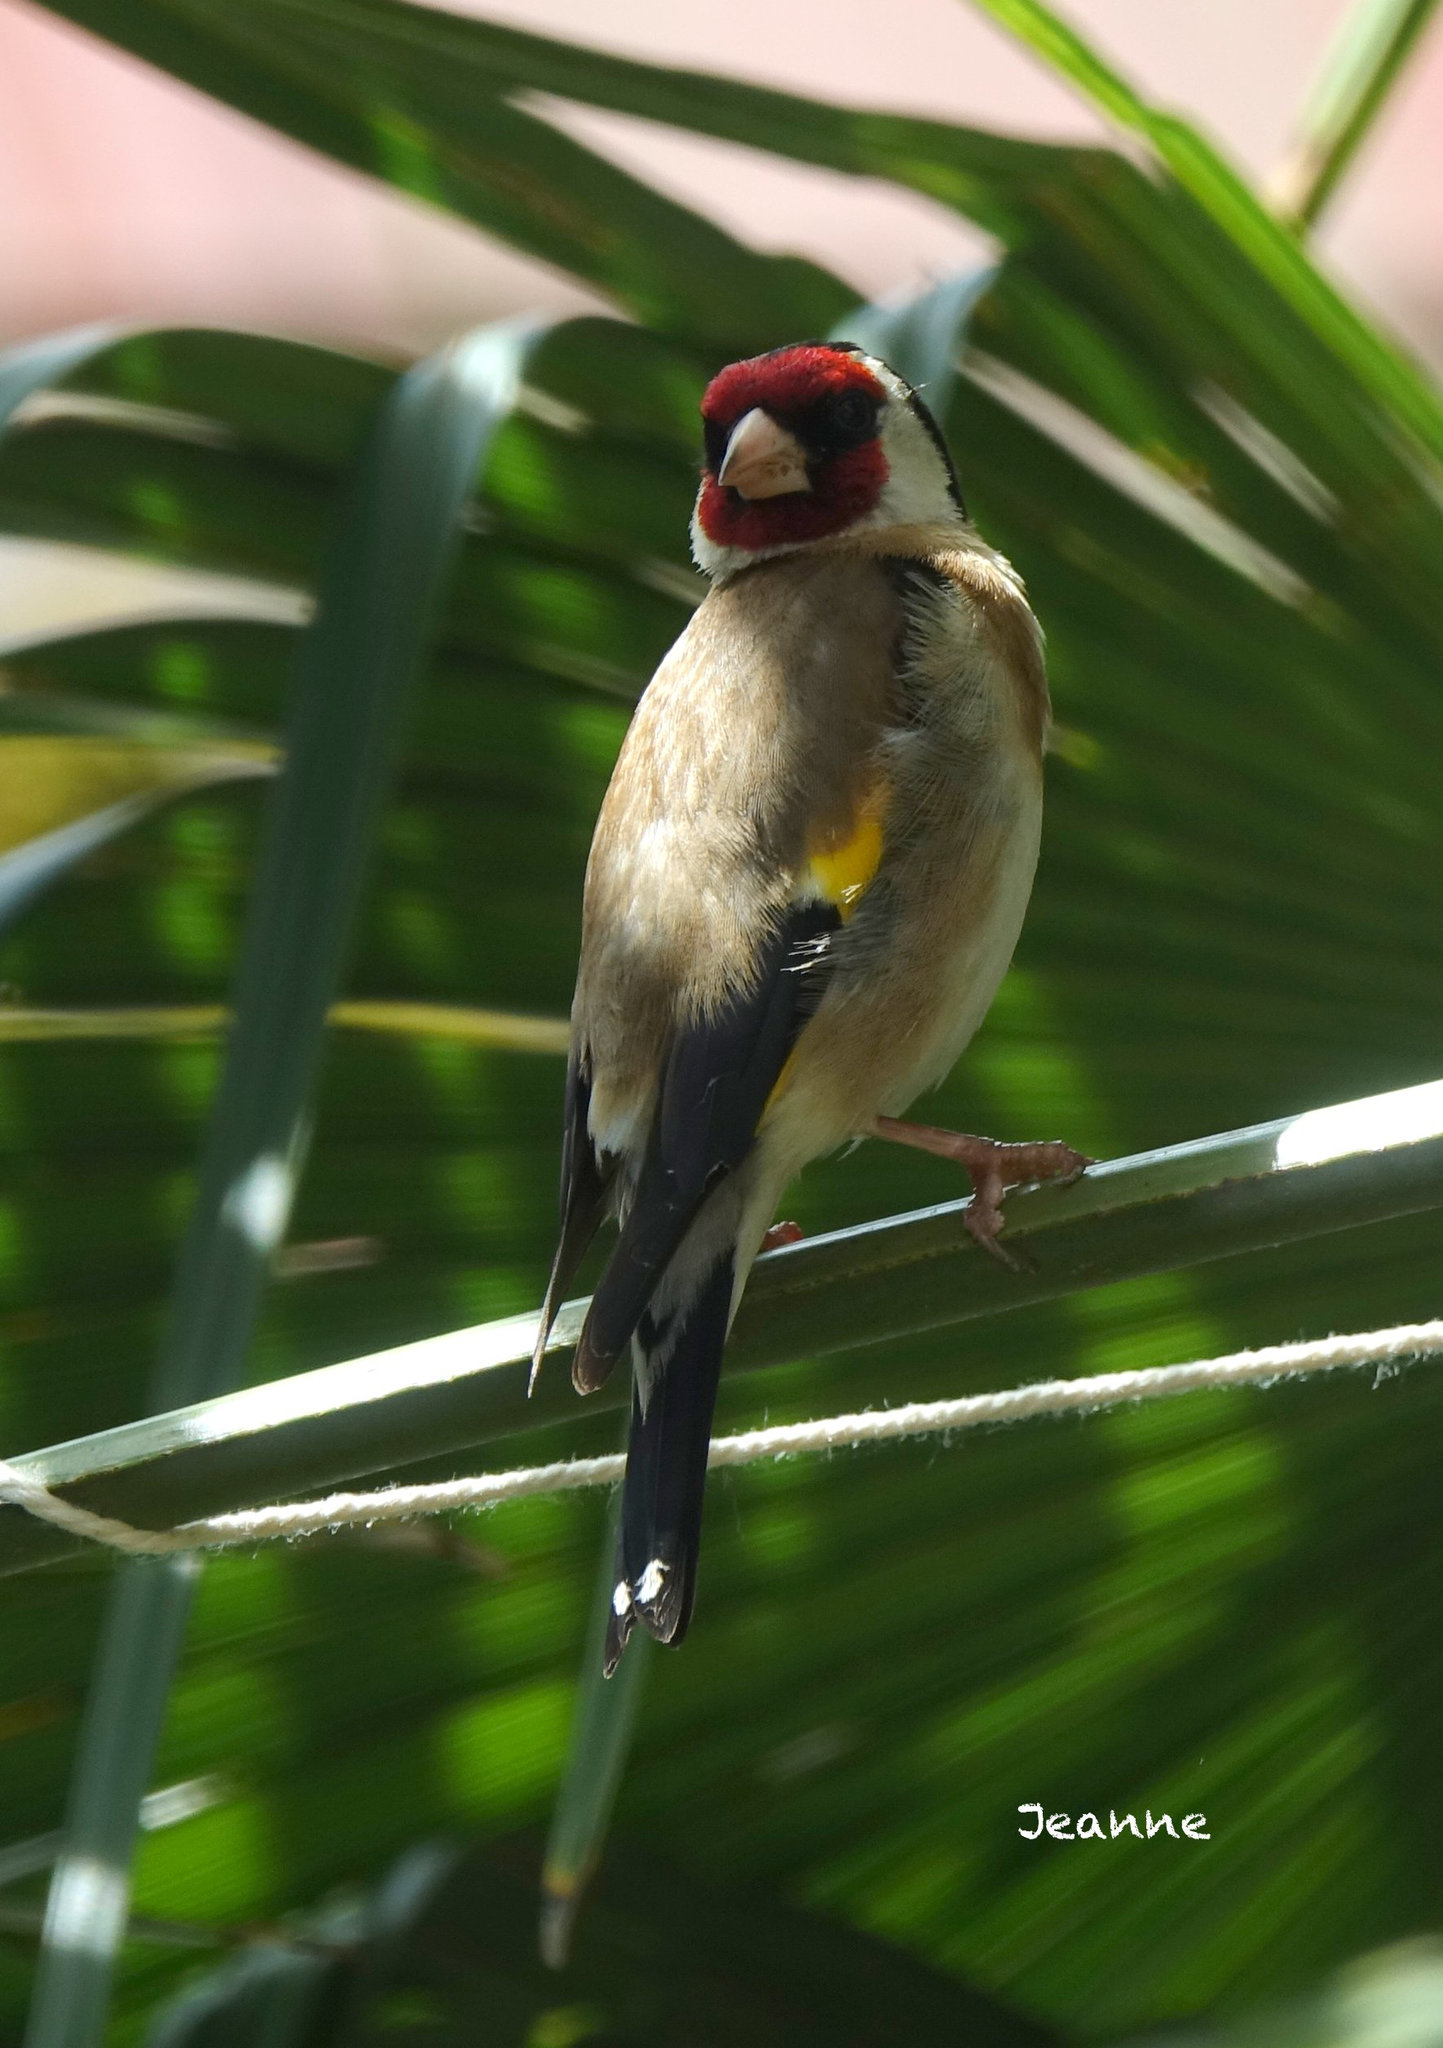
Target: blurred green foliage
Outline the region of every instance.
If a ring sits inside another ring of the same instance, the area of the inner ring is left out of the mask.
[[[1443,979],[1442,708],[1443,408],[1423,377],[1352,311],[1198,136],[1149,110],[1063,36],[1050,53],[1136,132],[1128,152],[1046,147],[666,72],[384,0],[68,0],[60,10],[288,130],[573,268],[642,322],[574,321],[546,338],[489,457],[379,847],[347,992],[561,1015],[569,997],[586,841],[629,705],[697,594],[685,557],[697,394],[720,360],[833,324],[849,294],[812,267],[759,256],[560,136],[518,93],[547,90],[922,190],[976,219],[1005,245],[945,416],[971,508],[1024,573],[1047,631],[1060,727],[1037,894],[1012,977],[935,1115],[1009,1138],[1057,1134],[1106,1155],[1434,1076]],[[626,1857],[720,1891],[763,1937],[785,1908],[880,1938],[1064,2038],[1100,2040],[1296,1992],[1345,1954],[1417,1932],[1443,1914],[1439,1536],[1432,1436],[1443,1394],[1423,1375],[1261,1392],[724,1476],[714,1484],[698,1625],[682,1654],[658,1658],[616,1824]],[[154,1781],[188,1791],[156,1809],[137,1864],[137,1912],[236,1932],[360,1897],[412,1842],[440,1830],[493,1844],[544,1821],[562,1766],[602,1506],[579,1496],[519,1503],[466,1530],[464,1547],[358,1537],[208,1566]],[[334,1040],[291,1245],[365,1242],[367,1264],[296,1263],[268,1294],[248,1369],[269,1377],[536,1303],[553,1226],[559,1061],[426,1035]],[[319,350],[234,335],[152,334],[85,351],[0,443],[0,525],[313,587],[327,518],[390,372]],[[141,1407],[218,1057],[212,1043],[54,1041],[0,1047],[0,1443],[19,1449],[127,1419]],[[986,1328],[791,1364],[723,1391],[722,1425],[1166,1360],[1437,1312],[1437,1225],[1426,1217],[1028,1309]],[[31,1006],[223,1002],[252,870],[261,791],[242,782],[183,796],[72,868],[5,938],[0,975]],[[297,636],[278,624],[166,620],[19,649],[3,665],[14,702],[116,709],[275,736]],[[90,1563],[5,1582],[0,1787],[7,1843],[57,1826],[105,1573]],[[940,1163],[865,1148],[808,1175],[794,1211],[812,1229],[954,1194]],[[1016,1807],[1205,1811],[1210,1842],[1025,1843]],[[202,1957],[172,1942],[127,1946],[113,2039],[130,2043]],[[554,2007],[582,2017],[501,2039],[669,2041],[661,2006],[611,2035],[560,1982]],[[697,1970],[750,1982],[747,1941],[699,1911],[685,1920]],[[607,1903],[639,1957],[666,1908],[644,1876]],[[19,2023],[25,1948],[0,1950],[0,2026]]]

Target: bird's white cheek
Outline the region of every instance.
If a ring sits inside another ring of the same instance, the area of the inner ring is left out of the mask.
[[[889,476],[876,509],[864,523],[878,528],[896,524],[950,523],[958,516],[934,445],[911,411],[902,408],[886,420],[881,439]]]

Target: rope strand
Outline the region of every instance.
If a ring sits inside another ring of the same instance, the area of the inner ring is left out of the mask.
[[[1385,1330],[1268,1347],[1184,1364],[1040,1383],[989,1393],[770,1427],[712,1441],[709,1467],[734,1467],[770,1459],[933,1435],[1246,1385],[1260,1385],[1325,1371],[1383,1366],[1443,1353],[1442,1319]],[[426,1484],[330,1495],[323,1498],[217,1515],[164,1531],[137,1528],[121,1520],[93,1513],[57,1495],[12,1465],[0,1460],[0,1498],[69,1533],[126,1554],[152,1556],[297,1538],[332,1529],[489,1507],[514,1499],[616,1483],[625,1471],[625,1456],[615,1454]]]

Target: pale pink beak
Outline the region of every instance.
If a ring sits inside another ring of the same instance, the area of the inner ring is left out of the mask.
[[[719,484],[736,490],[746,500],[759,500],[791,493],[809,492],[813,488],[807,474],[805,454],[800,444],[762,408],[753,408],[734,427],[718,475]]]

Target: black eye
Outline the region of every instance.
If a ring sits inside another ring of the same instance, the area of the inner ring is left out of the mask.
[[[875,400],[858,390],[843,391],[827,402],[826,422],[830,438],[848,445],[855,445],[869,438],[875,429],[878,408]]]

